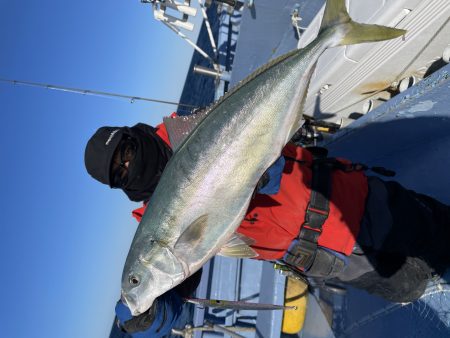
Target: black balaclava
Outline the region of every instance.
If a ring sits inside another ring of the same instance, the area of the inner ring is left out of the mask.
[[[111,166],[114,153],[121,140],[126,136],[133,138],[137,145],[135,158],[130,163],[128,169],[128,179],[126,185],[121,188],[132,201],[145,201],[149,199],[154,191],[164,168],[172,154],[171,150],[159,136],[157,136],[155,128],[145,124],[140,123],[132,127],[103,127],[98,129],[88,142],[85,151],[85,165],[88,172],[95,179],[111,187]]]
[[[127,183],[122,189],[132,201],[145,201],[149,199],[153,193],[164,169],[172,154],[171,150],[160,137],[156,135],[154,128],[141,123],[129,128],[129,134],[137,143],[136,157],[130,163],[128,170],[128,179]]]

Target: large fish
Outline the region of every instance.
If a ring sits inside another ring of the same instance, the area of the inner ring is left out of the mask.
[[[122,278],[122,298],[135,316],[147,310],[156,298],[183,281],[204,265],[209,259],[220,251],[234,250],[234,256],[251,256],[251,250],[242,239],[234,235],[236,229],[242,221],[257,183],[264,172],[280,155],[282,149],[300,125],[302,109],[311,75],[319,56],[329,47],[390,39],[403,35],[406,31],[380,26],[355,23],[350,19],[343,0],[328,0],[319,35],[305,48],[293,51],[272,61],[255,72],[211,107],[209,112],[178,147],[167,165],[136,232],[125,265]]]

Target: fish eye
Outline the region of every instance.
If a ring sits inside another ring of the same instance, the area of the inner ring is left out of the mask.
[[[129,277],[129,283],[133,286],[138,286],[140,283],[140,281],[138,277],[132,275],[130,276]]]

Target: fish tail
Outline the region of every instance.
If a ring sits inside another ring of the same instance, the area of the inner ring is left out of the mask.
[[[345,33],[342,39],[335,44],[338,45],[348,45],[366,42],[371,42],[387,40],[401,36],[405,34],[406,30],[371,24],[363,24],[355,22],[351,19],[346,8],[345,0],[327,0],[324,15],[319,33],[331,27],[341,25]]]

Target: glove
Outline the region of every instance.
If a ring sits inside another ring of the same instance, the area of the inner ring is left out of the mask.
[[[148,330],[153,323],[155,316],[158,303],[156,299],[150,309],[143,313],[124,322],[122,328],[128,333],[134,333]]]
[[[174,326],[182,311],[182,300],[176,291],[171,290],[156,299],[150,309],[138,316],[133,317],[128,307],[119,300],[116,306],[116,315],[118,319],[120,328],[124,331],[130,334],[137,333],[136,337],[152,337],[156,338],[163,337],[168,334]]]

